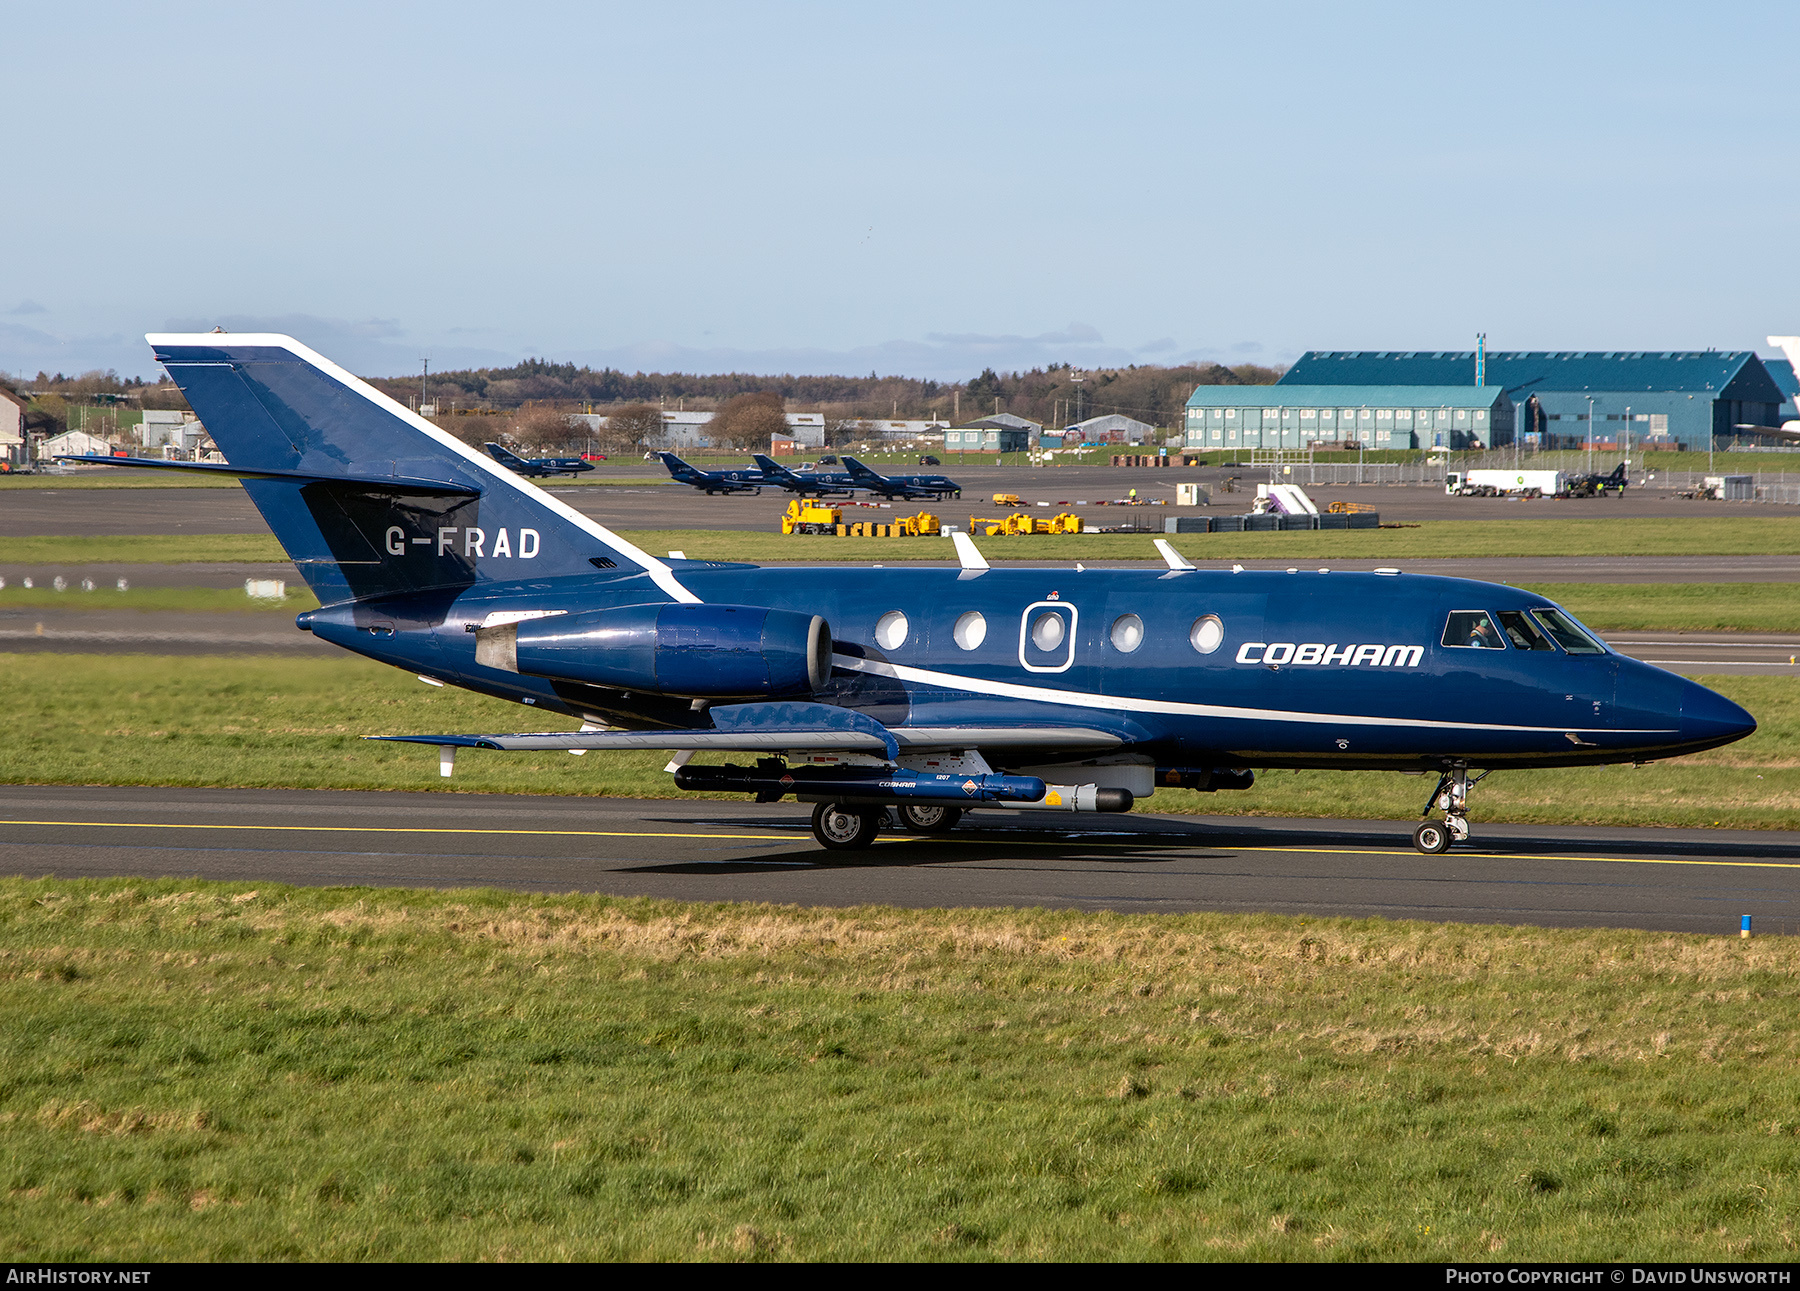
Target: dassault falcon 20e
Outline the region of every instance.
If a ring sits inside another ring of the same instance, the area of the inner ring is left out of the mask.
[[[816,803],[813,832],[826,848],[866,847],[893,809],[906,830],[948,830],[968,807],[1121,812],[1162,785],[1205,791],[1248,788],[1254,768],[1335,768],[1438,773],[1414,844],[1434,853],[1467,836],[1468,789],[1490,770],[1655,760],[1727,744],[1755,729],[1747,712],[1694,682],[1614,653],[1556,605],[1519,588],[1397,573],[1197,571],[1164,543],[1165,565],[1141,570],[991,569],[962,534],[963,569],[777,568],[653,557],[285,336],[218,333],[147,338],[230,464],[94,460],[236,475],[323,604],[297,621],[317,636],[413,673],[582,721],[579,732],[383,736],[436,746],[446,775],[458,750],[669,750],[678,786]],[[743,754],[742,765],[687,765],[695,752]]]

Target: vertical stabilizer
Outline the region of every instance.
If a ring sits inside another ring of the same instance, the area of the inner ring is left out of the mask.
[[[399,592],[466,587],[479,582],[609,573],[646,580],[645,598],[697,601],[668,566],[287,336],[272,334],[153,334],[146,338],[233,468],[306,473],[307,480],[245,479],[246,491],[322,602]]]

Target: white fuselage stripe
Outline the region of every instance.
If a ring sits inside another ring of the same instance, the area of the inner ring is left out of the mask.
[[[1527,726],[1322,713],[1189,703],[1114,695],[1103,695],[987,680],[840,655],[834,655],[835,667],[945,689],[1084,708],[1171,715],[1288,723],[1391,727],[1462,731],[1650,735],[1675,734],[1673,728],[1618,730],[1599,728]]]

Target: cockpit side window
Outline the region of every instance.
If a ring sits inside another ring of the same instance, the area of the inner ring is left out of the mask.
[[[1498,612],[1497,617],[1506,636],[1514,649],[1555,653],[1555,648],[1548,635],[1523,611]]]
[[[1500,632],[1489,613],[1485,611],[1466,610],[1449,612],[1441,642],[1445,647],[1466,648],[1505,649]]]
[[[1570,616],[1558,608],[1532,609],[1531,614],[1556,642],[1570,655],[1590,655],[1607,653],[1607,648]]]

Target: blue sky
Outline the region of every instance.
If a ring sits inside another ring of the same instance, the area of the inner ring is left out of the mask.
[[[11,12],[4,131],[13,162],[0,211],[0,371],[153,370],[141,333],[184,328],[284,329],[359,372],[384,375],[542,357],[632,368],[893,373],[958,379],[994,364],[1290,360],[1304,349],[1468,349],[1479,330],[1499,349],[1761,348],[1766,333],[1800,331],[1800,167],[1788,98],[1800,6],[1659,4],[763,4],[95,4],[76,1]]]

